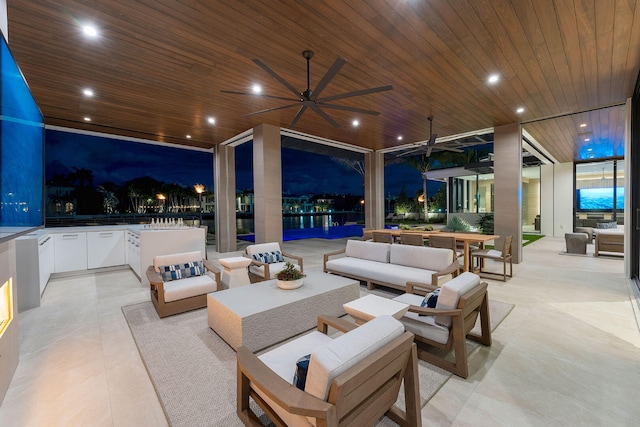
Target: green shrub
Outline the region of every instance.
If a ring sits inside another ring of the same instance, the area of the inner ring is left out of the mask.
[[[470,224],[460,217],[454,216],[447,222],[447,226],[446,226],[449,231],[466,231],[464,232],[470,231],[472,227],[471,226]]]
[[[481,214],[476,224],[483,234],[494,234],[494,214],[492,213]]]

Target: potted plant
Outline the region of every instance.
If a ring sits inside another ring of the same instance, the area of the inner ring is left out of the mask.
[[[295,267],[295,265],[287,261],[283,270],[276,274],[277,286],[282,289],[294,289],[298,288],[303,285],[303,280],[306,275],[304,274]]]

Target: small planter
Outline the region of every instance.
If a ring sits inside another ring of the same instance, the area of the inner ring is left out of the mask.
[[[302,286],[304,280],[302,277],[301,279],[285,281],[286,280],[277,280],[277,284],[278,288],[286,290],[289,290],[296,289]]]

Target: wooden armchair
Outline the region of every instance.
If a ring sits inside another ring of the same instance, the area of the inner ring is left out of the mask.
[[[303,258],[284,252],[281,247],[279,242],[266,243],[250,245],[246,247],[243,256],[252,260],[249,268],[249,272],[252,282],[275,279],[276,274],[284,268],[287,261],[291,260],[302,273],[303,271]]]
[[[153,265],[149,266],[146,272],[147,277],[150,283],[150,292],[151,300],[160,318],[200,308],[207,307],[207,293],[222,290],[222,285],[219,269],[209,260],[203,259],[200,251],[157,256],[153,260]],[[185,267],[190,263],[198,264],[198,271],[192,267]],[[212,272],[213,277],[206,275],[206,271]]]
[[[491,336],[488,305],[487,283],[481,282],[478,275],[466,272],[442,285],[436,308],[420,307],[426,293],[434,291],[437,287],[407,282],[407,292],[393,299],[410,305],[409,311],[400,319],[407,331],[413,332],[418,345],[418,357],[429,363],[433,364],[464,378],[468,378],[468,370],[466,337],[487,346],[491,346]],[[453,361],[448,360],[427,350],[428,345],[448,352],[453,349],[455,357]],[[479,315],[480,317],[481,335],[470,334]]]
[[[479,270],[479,274],[484,277],[489,277],[502,276],[502,281],[506,281],[507,277],[512,277],[513,273],[512,242],[513,236],[506,236],[503,241],[502,250],[488,249],[482,249],[471,252],[472,265],[474,265],[474,259],[478,259]],[[492,259],[496,261],[501,261],[503,265],[503,273],[501,274],[484,270],[484,263],[485,259]],[[507,274],[507,261],[509,264],[509,274]]]
[[[253,399],[276,426],[372,426],[381,416],[386,415],[401,426],[421,426],[420,400],[417,370],[416,346],[413,342],[413,334],[405,332],[401,323],[389,316],[381,316],[359,327],[343,319],[321,315],[318,319],[318,330],[289,342],[258,357],[244,347],[239,348],[237,354],[237,413],[246,426],[259,426],[263,425],[249,405],[249,398]],[[297,361],[300,357],[311,354],[306,383],[303,391],[292,384]],[[406,411],[394,407],[403,379]],[[327,336],[328,326],[347,333],[334,339]]]

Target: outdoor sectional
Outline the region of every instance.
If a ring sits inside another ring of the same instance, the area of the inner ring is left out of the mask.
[[[452,274],[457,274],[459,266],[452,251],[448,249],[397,244],[380,243],[367,241],[348,240],[345,250],[324,254],[324,271],[352,278],[366,282],[368,288],[372,289],[374,285],[379,285],[404,290],[407,282],[417,282],[438,286],[452,278]]]

